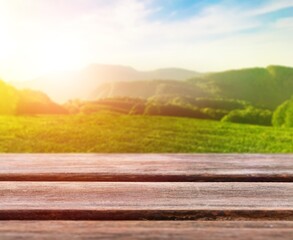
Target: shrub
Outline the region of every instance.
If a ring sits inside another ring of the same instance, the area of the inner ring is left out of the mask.
[[[238,109],[245,109],[248,105],[249,104],[243,101],[231,99],[212,98],[197,98],[194,102],[195,105],[200,108],[206,108],[219,109],[223,110],[230,111]]]
[[[272,121],[272,112],[268,110],[261,109],[257,109],[252,107],[250,107],[244,110],[236,110],[232,111],[224,117],[223,117],[222,121],[227,122],[241,123],[248,124],[261,125],[270,126]]]
[[[212,119],[216,120],[220,120],[230,112],[221,109],[205,108],[200,110],[204,113],[204,114],[208,116]]]
[[[206,114],[199,109],[186,108],[178,105],[166,104],[162,105],[156,104],[149,104],[146,108],[145,113],[147,115],[153,115],[168,116],[181,117],[185,117],[203,119],[213,119],[207,114]]]
[[[293,125],[293,98],[290,98],[292,99],[286,101],[278,107],[275,111],[273,115],[272,122],[273,126],[282,127],[292,127]]]

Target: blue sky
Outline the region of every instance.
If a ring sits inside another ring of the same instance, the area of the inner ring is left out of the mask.
[[[154,1],[152,4],[160,9],[154,16],[157,19],[170,21],[174,21],[188,18],[200,13],[200,11],[204,10],[207,7],[212,6],[215,4],[219,4],[222,2],[218,0],[197,0],[199,1],[193,0],[172,0],[174,1],[166,0],[162,0],[160,1]]]
[[[255,9],[265,9],[269,6],[274,4],[274,7],[254,16],[258,20],[264,25],[277,21],[279,19],[293,17],[293,0],[287,1],[280,1],[278,4],[278,0],[269,1],[267,0],[205,0],[161,0],[157,1],[152,1],[151,4],[153,8],[157,8],[157,11],[153,14],[150,15],[150,19],[156,21],[180,21],[188,19],[200,14],[208,8],[217,7],[227,8],[228,12],[230,7],[233,11],[237,9],[240,11],[249,13]]]
[[[262,66],[273,64],[293,66],[293,0],[106,0],[0,0],[0,75],[5,79],[28,79],[52,72],[82,68],[92,63],[102,63],[130,65],[138,69],[145,70],[166,67],[176,67],[187,68],[198,71],[219,71],[229,69]]]

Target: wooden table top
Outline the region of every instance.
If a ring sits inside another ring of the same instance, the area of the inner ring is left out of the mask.
[[[238,239],[293,239],[293,155],[230,154],[93,154],[2,154],[0,158],[0,221],[0,239],[107,239],[195,239]]]

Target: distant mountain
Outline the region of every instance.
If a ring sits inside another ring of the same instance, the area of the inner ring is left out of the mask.
[[[118,82],[106,83],[99,86],[93,93],[92,97],[97,99],[102,98],[125,97],[138,97],[142,98],[170,96],[199,98],[201,97],[219,99],[233,99],[247,102],[256,107],[273,110],[282,103],[293,95],[293,68],[280,66],[270,66],[266,68],[253,68],[227,71],[223,72],[203,74],[185,81],[146,81]]]
[[[280,66],[270,66],[266,68],[255,68],[236,70],[208,74],[189,80],[191,82],[202,89],[204,91],[212,95],[217,97],[237,99],[246,101],[258,107],[264,107],[272,110],[274,109],[283,102],[288,99],[293,95],[293,68]]]
[[[46,93],[55,100],[60,102],[64,102],[69,99],[78,99],[93,100],[102,98],[125,97],[144,98],[168,96],[199,98],[201,97],[208,98],[234,99],[244,101],[258,108],[274,109],[293,95],[293,68],[281,66],[270,66],[266,68],[252,68],[211,73],[201,74],[188,70],[172,68],[168,69],[161,69],[153,71],[138,71],[130,67],[123,66],[94,64],[80,71],[68,73],[51,75],[23,84],[19,87],[23,87],[40,90]]]
[[[151,74],[153,79],[178,80],[186,80],[193,77],[201,75],[200,73],[184,69],[176,68],[167,68],[163,69],[159,69],[149,73]]]
[[[112,82],[136,81],[147,80],[185,80],[199,75],[199,73],[193,71],[177,68],[160,69],[153,71],[138,71],[133,68],[125,66],[113,65],[93,64],[80,71],[58,74],[52,74],[35,80],[22,83],[18,82],[14,82],[13,85],[22,88],[28,88],[45,92],[56,101],[60,102],[64,102],[70,99],[80,98],[83,99],[89,99],[94,96],[93,92],[100,84]]]
[[[173,97],[179,96],[202,97],[206,97],[210,95],[204,91],[199,87],[191,83],[184,81],[162,80],[145,80],[143,81],[116,82],[114,82],[101,84],[93,93],[92,99],[112,98],[121,97],[141,98],[145,99],[156,96],[160,97],[164,96]]]
[[[61,106],[55,103],[45,94],[41,92],[29,90],[19,90],[7,84],[0,80],[0,115],[4,115],[33,114],[64,114],[68,112]]]

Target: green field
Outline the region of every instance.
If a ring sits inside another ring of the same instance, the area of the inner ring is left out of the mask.
[[[115,153],[119,152],[124,153],[175,153],[208,152],[231,153],[229,152],[262,153],[286,153],[293,152],[293,130],[285,128],[262,127],[258,126],[182,118],[143,116],[132,116],[116,114],[107,114],[86,115],[34,116],[0,116],[0,152],[15,153],[27,153],[42,152],[47,153],[54,152],[58,153],[63,152],[80,152]]]

